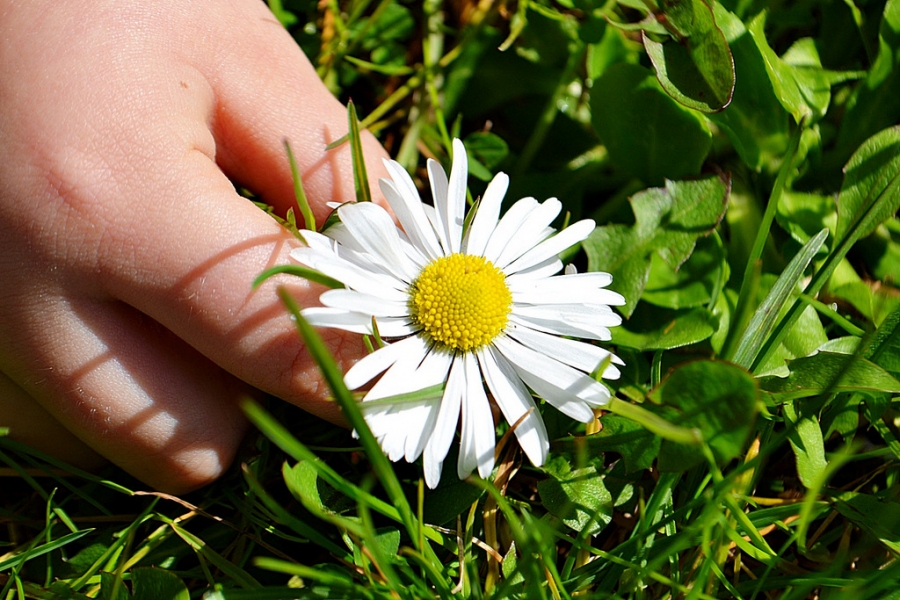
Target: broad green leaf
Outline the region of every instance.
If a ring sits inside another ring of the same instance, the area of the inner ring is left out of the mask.
[[[784,108],[792,114],[797,123],[807,116],[817,120],[823,117],[828,108],[831,96],[830,89],[832,85],[849,79],[858,78],[862,75],[856,72],[839,73],[823,69],[813,40],[809,38],[800,39],[785,53],[784,57],[779,57],[769,45],[765,35],[766,12],[761,12],[748,24],[748,30],[764,58],[766,69],[772,82],[775,93]]]
[[[881,325],[887,316],[900,306],[900,298],[891,288],[880,285],[880,282],[868,282],[860,280],[846,283],[837,287],[829,287],[829,295],[846,301],[866,319],[877,326]]]
[[[875,364],[894,374],[900,374],[900,308],[897,308],[886,318],[877,331],[866,349],[865,356]]]
[[[698,174],[711,146],[711,133],[700,116],[671,99],[661,87],[651,71],[637,65],[619,63],[612,66],[595,82],[591,96],[592,123],[607,149],[612,160],[627,173],[651,184],[660,184],[665,179],[677,179]]]
[[[852,243],[870,234],[881,223],[895,214],[900,206],[900,125],[882,131],[868,139],[854,154],[844,168],[845,176],[841,192],[838,198],[838,220],[835,235],[840,242]]]
[[[595,80],[601,77],[606,70],[614,64],[621,62],[633,62],[630,58],[630,52],[626,47],[622,33],[614,27],[607,27],[601,40],[588,46],[586,66],[588,77]]]
[[[718,294],[728,278],[729,272],[724,248],[714,235],[698,239],[694,250],[686,261],[676,268],[666,261],[657,253],[651,253],[651,265],[648,281],[641,299],[657,306],[674,309],[681,309],[707,305],[714,296]]]
[[[769,352],[765,360],[761,359],[762,351],[758,354],[751,371],[757,376],[771,375],[786,376],[790,373],[786,363],[792,360],[812,355],[829,341],[823,325],[816,310],[810,306],[805,306],[788,331],[780,337],[779,343],[773,352]],[[774,333],[764,340],[764,349],[771,340]],[[775,329],[775,332],[785,320],[784,318]],[[764,276],[764,281],[771,276]]]
[[[850,491],[844,491],[838,493],[834,493],[835,507],[844,516],[880,541],[895,554],[900,554],[900,504],[889,497],[882,497]]]
[[[789,144],[788,115],[779,102],[766,70],[765,62],[758,48],[741,20],[724,8],[720,2],[716,2],[714,8],[716,22],[724,34],[733,55],[736,75],[735,88],[731,103],[721,112],[709,115],[710,119],[724,130],[735,149],[743,160],[751,169],[759,170],[765,167],[776,168]]]
[[[730,103],[735,88],[735,71],[733,58],[724,34],[716,25],[712,8],[703,0],[677,0],[664,3],[662,16],[676,39],[663,43],[657,42],[644,32],[643,40],[646,51],[656,71],[657,77],[664,90],[678,102],[692,109],[708,113],[720,111]]]
[[[707,310],[703,308],[695,308],[687,311],[676,313],[672,316],[655,323],[653,329],[633,331],[622,326],[611,329],[612,343],[644,351],[649,350],[665,350],[687,346],[707,339],[717,330],[717,319]]]
[[[647,397],[660,406],[661,413],[678,426],[697,428],[718,462],[726,462],[740,455],[753,427],[758,408],[758,391],[756,380],[743,369],[728,363],[716,361],[695,361],[680,366],[670,372]],[[683,471],[700,462],[704,456],[700,449],[663,440],[660,448],[658,466],[661,471]]]
[[[132,597],[127,586],[121,578],[112,573],[100,572],[100,596],[101,600],[131,600]]]
[[[788,403],[783,406],[783,414],[792,427],[789,432],[788,437],[796,458],[797,470],[801,482],[809,488],[813,486],[820,478],[828,465],[825,455],[824,438],[816,414],[800,414],[794,404]]]
[[[752,317],[739,342],[733,360],[737,364],[746,368],[750,368],[763,344],[770,334],[790,295],[796,288],[808,265],[824,243],[828,235],[828,229],[823,229],[802,248],[786,267]]]
[[[590,271],[606,271],[613,275],[613,288],[625,297],[627,304],[620,309],[627,318],[632,314],[647,282],[651,265],[651,253],[656,253],[674,269],[678,268],[688,259],[699,237],[710,234],[723,217],[731,182],[714,176],[694,181],[667,181],[664,188],[651,188],[637,194],[630,200],[636,221],[633,226],[613,225],[596,228],[582,244],[588,257]]]
[[[133,600],[190,600],[190,594],[184,582],[173,572],[158,568],[149,567],[145,568],[136,568],[131,571],[131,579],[133,587]]]
[[[834,231],[837,220],[836,206],[834,197],[821,194],[796,192],[789,190],[785,190],[778,203],[775,221],[799,243],[804,244],[824,228]]]
[[[553,450],[564,450],[577,455],[580,451],[592,456],[605,452],[614,452],[621,455],[625,463],[627,473],[643,470],[651,466],[659,451],[661,439],[653,434],[633,420],[609,412],[600,418],[602,429],[597,433],[587,436],[571,436],[556,440],[552,444]]]
[[[550,477],[537,483],[537,487],[544,507],[574,531],[595,535],[611,522],[613,509],[612,498],[594,464],[573,469],[566,456],[557,456],[548,461],[543,469]]]
[[[825,352],[820,352],[811,356],[796,359],[787,363],[791,374],[787,377],[763,377],[760,381],[761,388],[773,396],[778,403],[798,398],[813,397],[825,393],[850,392],[879,393],[883,392],[900,393],[900,382],[882,368],[869,360],[858,356]]]
[[[381,528],[376,531],[375,542],[381,546],[383,552],[389,556],[394,556],[398,553],[400,545],[400,530],[394,527],[388,527],[384,528]]]
[[[900,221],[895,217],[885,221],[868,237],[859,241],[855,248],[873,278],[896,286],[900,285]]]

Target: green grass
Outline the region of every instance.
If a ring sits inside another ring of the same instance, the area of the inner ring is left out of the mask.
[[[377,449],[328,355],[316,347],[316,332],[297,320],[360,439],[278,401],[246,407],[256,427],[227,476],[203,490],[178,498],[154,494],[116,469],[88,475],[0,436],[0,598],[215,599],[314,598],[894,598],[900,585],[900,410],[900,221],[895,217],[900,200],[900,83],[900,2],[722,2],[713,9],[699,0],[648,10],[641,1],[406,2],[269,0],[335,94],[354,103],[350,124],[373,131],[391,153],[420,180],[426,155],[447,163],[451,137],[461,137],[469,149],[472,198],[499,169],[512,175],[509,198],[559,196],[571,220],[592,216],[599,226],[573,259],[581,270],[607,270],[628,302],[611,344],[627,363],[610,412],[586,427],[547,409],[543,414],[552,438],[550,459],[542,469],[527,464],[513,440],[500,442],[493,478],[458,481],[450,468],[436,491],[424,489],[420,465],[390,464]],[[356,189],[364,196],[366,174],[357,170]],[[306,223],[312,218],[302,198],[297,208]]]

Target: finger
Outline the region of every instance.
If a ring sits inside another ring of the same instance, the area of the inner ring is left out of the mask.
[[[33,403],[21,402],[21,407],[33,414],[13,418],[12,425],[14,435],[65,458],[74,457],[78,463],[91,458],[84,446],[105,457],[154,488],[174,493],[185,492],[215,480],[231,462],[247,425],[237,403],[243,387],[165,329],[129,307],[115,301],[69,298],[49,301],[53,319],[31,314],[22,324],[29,343],[3,348],[9,374],[20,382],[17,403],[25,396],[36,398],[54,417],[49,421]],[[43,378],[22,377],[37,365],[46,365]],[[53,427],[60,437],[54,441],[49,430],[38,431],[39,423]],[[81,442],[72,441],[73,433]]]
[[[174,179],[170,186],[185,198],[184,203],[164,204],[129,227],[119,220],[125,231],[117,236],[107,230],[105,251],[100,262],[105,291],[152,317],[230,373],[260,389],[294,403],[328,420],[340,421],[339,411],[277,294],[278,286],[286,286],[302,306],[317,305],[321,288],[294,277],[278,276],[254,290],[251,282],[266,269],[290,262],[289,254],[300,242],[263,212],[237,194],[216,165],[202,154],[192,153],[172,162],[171,178],[180,172],[182,179]],[[336,331],[322,331],[330,350],[346,367],[365,353],[360,337]],[[147,202],[165,186],[164,182],[149,185]],[[199,227],[187,215],[195,215],[203,224],[215,219],[215,226]],[[141,181],[127,187],[135,194],[141,187]]]
[[[218,48],[207,75],[216,96],[217,107],[213,129],[217,144],[217,162],[227,174],[261,195],[269,202],[284,209],[294,204],[292,177],[283,144],[284,139],[290,143],[296,157],[306,192],[320,222],[331,210],[324,206],[326,202],[347,202],[355,199],[349,143],[326,152],[325,147],[348,133],[348,111],[324,86],[307,58],[288,33],[262,3],[254,2],[240,8],[250,15],[233,15],[240,20],[241,36]],[[388,156],[372,135],[364,130],[361,136],[372,196],[379,199],[378,178],[387,176],[381,160]]]
[[[8,437],[13,440],[54,456],[62,457],[68,463],[81,468],[91,470],[107,464],[103,458],[68,430],[24,390],[5,374],[0,371],[0,427],[8,428]]]

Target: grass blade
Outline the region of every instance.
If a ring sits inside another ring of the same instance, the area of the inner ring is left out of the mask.
[[[355,189],[357,202],[372,201],[368,180],[368,177],[361,143],[359,123],[355,107],[351,100],[348,104],[349,133],[351,145],[351,155]]]
[[[827,239],[829,229],[823,229],[806,243],[784,270],[754,314],[737,345],[737,350],[731,361],[747,369],[752,364],[764,342],[769,335],[781,310],[802,277],[812,259]]]
[[[311,231],[317,231],[316,220],[310,206],[304,190],[301,176],[293,152],[287,139],[285,139],[284,144],[290,165],[291,170],[295,196],[300,213],[304,220],[304,228]]]

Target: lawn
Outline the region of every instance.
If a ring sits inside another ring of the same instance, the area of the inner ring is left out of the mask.
[[[513,425],[498,418],[495,466],[489,476],[456,476],[458,442],[453,442],[437,487],[426,486],[422,461],[393,463],[382,453],[358,405],[297,308],[287,301],[358,437],[275,399],[244,405],[256,427],[225,478],[183,498],[154,493],[118,470],[87,474],[0,436],[0,598],[190,599],[435,598],[900,598],[900,375],[900,99],[900,1],[610,0],[427,1],[383,0],[268,0],[335,95],[348,104],[351,129],[368,128],[429,198],[426,158],[450,168],[454,137],[462,140],[468,153],[468,191],[474,206],[499,171],[511,177],[504,209],[520,197],[558,198],[563,208],[555,228],[593,218],[597,227],[561,257],[582,272],[610,272],[623,321],[601,345],[622,359],[621,378],[602,380],[613,399],[586,424],[564,415],[535,395],[550,442],[546,463],[537,467],[523,454]],[[304,224],[301,197],[297,213],[273,216],[295,230]]]

